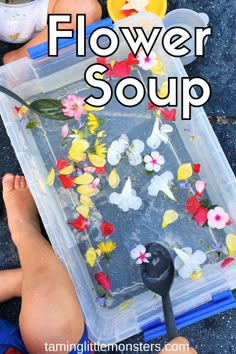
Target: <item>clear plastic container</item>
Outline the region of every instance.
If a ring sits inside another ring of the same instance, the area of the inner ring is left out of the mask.
[[[136,190],[143,200],[143,208],[136,212],[124,213],[116,207],[108,204],[106,191],[99,193],[96,202],[96,208],[93,214],[93,227],[82,236],[67,224],[78,216],[74,209],[78,203],[78,194],[73,190],[65,190],[57,180],[53,187],[48,187],[45,182],[49,171],[59,158],[67,156],[67,148],[61,145],[60,129],[64,123],[41,119],[40,129],[28,130],[18,121],[14,108],[17,102],[0,93],[0,111],[8,134],[37,205],[53,247],[58,256],[66,266],[73,280],[88,327],[91,341],[107,344],[115,343],[140,332],[142,326],[156,319],[163,319],[161,300],[143,288],[138,267],[130,257],[130,250],[140,243],[145,244],[151,241],[159,241],[167,246],[190,247],[197,249],[205,248],[212,241],[208,228],[200,228],[176,203],[175,208],[181,216],[180,222],[170,225],[164,231],[161,227],[162,213],[167,209],[173,207],[173,201],[160,198],[151,200],[147,193],[148,177],[138,168],[134,172],[125,161],[120,172],[122,187],[128,173],[137,186]],[[207,182],[207,194],[212,203],[221,205],[230,215],[232,224],[220,233],[216,231],[215,236],[224,243],[225,233],[235,233],[236,211],[236,180],[216,137],[202,108],[193,108],[191,123],[181,120],[179,107],[175,123],[170,123],[173,127],[171,143],[160,145],[159,152],[167,157],[165,169],[176,171],[180,163],[189,162],[201,164],[200,178]],[[96,60],[93,54],[88,50],[86,59],[75,57],[75,45],[61,50],[59,58],[42,58],[35,61],[24,59],[0,68],[0,84],[12,90],[27,100],[45,96],[60,99],[70,93],[76,93],[84,97],[91,93],[92,89],[86,86],[84,80],[84,70]],[[222,270],[219,263],[211,259],[203,267],[203,277],[196,281],[184,280],[176,276],[171,292],[171,296],[175,315],[179,315],[210,301],[213,295],[236,286],[235,270],[236,266],[235,261]],[[144,141],[151,134],[153,120],[152,113],[147,111],[147,97],[140,105],[131,109],[122,106],[114,99],[101,111],[96,113],[97,117],[109,118],[104,125],[109,134],[107,140],[108,144],[123,133],[127,134],[130,140],[138,138]],[[98,227],[103,219],[107,219],[118,227],[112,239],[117,242],[117,247],[109,264],[98,264],[93,271],[84,260],[84,253],[89,245],[95,246],[100,239],[98,233]],[[112,283],[110,297],[106,307],[101,307],[96,301],[98,294],[93,272],[102,270],[109,273]],[[161,37],[154,47],[163,62],[166,75],[162,80],[169,76],[183,77],[187,75],[180,61],[167,55],[161,47]],[[154,15],[142,13],[116,23],[114,28],[118,31],[119,26],[142,26],[148,32],[155,26],[162,26],[162,22]],[[121,60],[127,57],[129,51],[123,39],[114,59]],[[148,73],[135,68],[131,74],[145,81]],[[180,189],[175,196],[183,207],[187,197]],[[132,299],[128,307],[121,310],[123,302]],[[110,81],[112,86],[118,82],[115,78]],[[71,127],[75,121],[69,121]],[[193,142],[191,135],[195,137]]]

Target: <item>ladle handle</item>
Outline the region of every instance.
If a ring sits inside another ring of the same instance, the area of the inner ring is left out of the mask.
[[[169,294],[168,292],[166,295],[162,297],[163,309],[167,331],[169,341],[170,341],[179,336],[179,334],[176,325],[175,318],[173,312],[172,306]]]

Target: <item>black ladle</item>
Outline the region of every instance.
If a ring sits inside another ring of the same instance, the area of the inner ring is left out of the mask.
[[[165,247],[158,243],[153,242],[146,245],[146,252],[151,253],[151,257],[148,259],[150,263],[141,263],[141,274],[144,285],[150,290],[162,297],[162,302],[164,315],[167,331],[169,341],[179,336],[175,321],[169,293],[173,281],[174,275],[174,267],[169,251]]]

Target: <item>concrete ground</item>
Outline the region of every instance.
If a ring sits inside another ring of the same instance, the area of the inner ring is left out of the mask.
[[[190,8],[199,12],[206,12],[210,18],[210,24],[213,28],[213,38],[208,40],[205,57],[197,59],[194,63],[186,67],[189,76],[201,76],[209,81],[212,87],[212,97],[205,107],[206,112],[208,116],[224,116],[229,117],[223,119],[215,118],[211,119],[212,125],[215,132],[234,172],[236,175],[236,106],[235,93],[236,89],[235,78],[235,28],[236,6],[235,0],[224,1],[199,0],[192,1],[184,0],[169,0],[169,10],[182,7]],[[180,331],[181,335],[186,336],[196,348],[200,354],[236,354],[236,309],[234,309],[210,318],[188,327]],[[0,269],[4,269],[17,267],[19,263],[16,250],[10,239],[3,205],[0,198]],[[1,120],[0,118],[0,174],[1,178],[6,172],[20,173],[20,167],[17,161]],[[0,305],[0,316],[13,321],[17,322],[20,308],[20,301],[16,299]],[[0,42],[0,61],[3,54],[14,47]],[[126,340],[125,343],[136,343],[142,341],[142,334]],[[166,337],[153,341],[163,343]],[[146,353],[154,354],[154,351],[146,351]],[[131,351],[127,352],[120,351],[120,353],[133,353]]]

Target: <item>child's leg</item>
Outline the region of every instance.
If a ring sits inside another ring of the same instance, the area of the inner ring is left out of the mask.
[[[49,0],[49,4],[48,11],[49,14],[72,14],[72,23],[68,24],[63,23],[59,25],[59,29],[76,29],[76,14],[86,14],[86,25],[96,22],[100,20],[102,16],[102,11],[101,6],[97,0]],[[6,64],[21,58],[29,56],[27,50],[27,49],[36,45],[48,41],[48,30],[47,25],[42,31],[26,44],[20,48],[11,52],[5,54],[3,60],[4,64]]]
[[[7,210],[8,222],[12,237],[18,251],[22,268],[22,307],[20,317],[20,327],[23,340],[27,348],[30,353],[45,353],[45,342],[52,344],[61,343],[71,343],[76,344],[80,339],[83,333],[84,327],[83,317],[72,282],[64,267],[55,255],[49,243],[41,236],[37,216],[37,210],[32,197],[28,188],[24,177],[7,174],[3,179],[3,195]]]
[[[19,267],[18,269],[2,270],[0,272],[0,302],[3,302],[15,297],[21,297],[22,277],[22,271]]]

